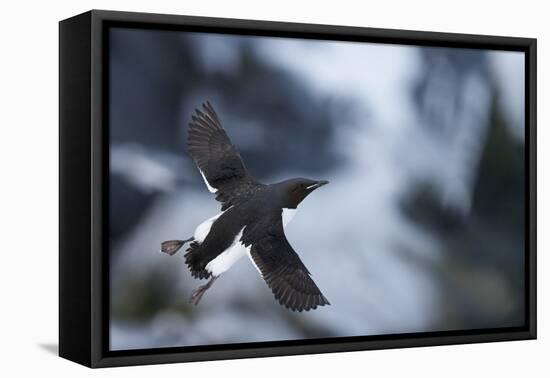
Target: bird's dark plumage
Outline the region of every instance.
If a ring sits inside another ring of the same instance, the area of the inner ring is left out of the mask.
[[[329,303],[311,278],[309,272],[289,243],[284,233],[283,214],[284,209],[295,209],[302,200],[313,191],[329,182],[304,179],[293,179],[270,185],[260,183],[248,173],[237,149],[231,142],[211,104],[207,102],[200,110],[196,110],[189,125],[188,140],[188,150],[197,165],[210,191],[216,193],[216,198],[222,205],[222,213],[202,223],[197,229],[193,238],[185,240],[175,240],[163,242],[160,250],[173,256],[186,242],[192,241],[185,255],[185,261],[193,277],[201,279],[210,278],[208,284],[200,287],[193,293],[191,301],[196,304],[218,276],[225,271],[243,254],[247,253],[278,301],[286,307],[294,311],[308,311]]]
[[[203,107],[203,111],[197,110],[189,125],[188,140],[188,150],[208,184],[216,190],[216,199],[222,203],[222,210],[246,201],[261,185],[252,177],[247,172],[239,152],[232,144],[211,104],[207,102]]]
[[[242,240],[246,246],[251,245],[250,256],[261,273],[262,277],[272,291],[279,303],[292,310],[299,311],[314,309],[319,306],[328,305],[329,301],[324,296],[311,278],[309,272],[289,243],[284,233],[281,216],[274,216],[270,219],[266,219],[260,227],[246,228]]]

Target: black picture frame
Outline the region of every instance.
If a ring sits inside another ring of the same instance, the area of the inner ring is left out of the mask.
[[[536,339],[536,60],[536,39],[479,35],[457,34],[259,21],[93,10],[60,22],[59,27],[59,139],[60,174],[59,277],[59,356],[90,367],[101,367],[288,355],[485,342]],[[108,232],[109,193],[108,188],[108,106],[107,31],[110,26],[121,26],[170,30],[206,31],[219,33],[335,40],[518,51],[525,52],[525,140],[527,157],[525,161],[526,206],[525,323],[522,327],[351,337],[316,340],[279,341],[255,343],[113,351],[108,350],[109,295]]]

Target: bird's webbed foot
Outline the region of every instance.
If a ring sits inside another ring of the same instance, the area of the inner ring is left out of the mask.
[[[202,297],[207,290],[208,290],[218,277],[216,276],[212,276],[212,277],[208,282],[207,284],[200,286],[194,290],[193,291],[189,300],[189,304],[190,303],[194,305],[198,305]]]
[[[194,237],[191,237],[191,238],[183,240],[171,240],[165,241],[161,243],[161,252],[165,253],[171,256],[173,255],[181,249],[185,243],[190,242],[194,240]]]

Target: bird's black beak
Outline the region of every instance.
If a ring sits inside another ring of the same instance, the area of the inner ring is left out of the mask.
[[[325,180],[320,180],[315,183],[311,185],[306,188],[307,190],[312,191],[316,189],[329,183],[329,181]]]

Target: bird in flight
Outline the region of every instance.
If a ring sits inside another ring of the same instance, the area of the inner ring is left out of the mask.
[[[313,191],[328,183],[328,181],[295,178],[268,185],[259,182],[249,174],[236,147],[232,144],[219,118],[211,104],[207,101],[200,110],[196,109],[189,126],[188,137],[188,151],[195,162],[209,191],[213,193],[221,204],[221,212],[200,224],[196,229],[193,236],[185,240],[169,240],[161,243],[161,251],[172,256],[186,244],[190,244],[184,256],[186,264],[194,278],[210,280],[205,284],[194,290],[190,299],[191,304],[198,304],[206,290],[242,256],[247,255],[269,287],[280,304],[293,311],[307,311],[330,304],[310,276],[309,272],[285,236],[284,229],[293,216],[298,205]]]

